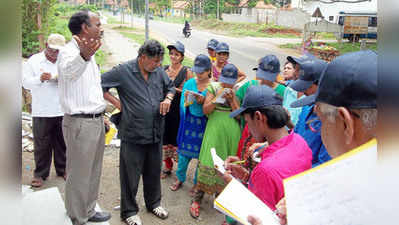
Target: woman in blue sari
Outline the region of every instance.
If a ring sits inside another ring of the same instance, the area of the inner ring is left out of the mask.
[[[192,71],[196,73],[196,77],[189,80],[183,85],[182,94],[180,105],[180,123],[177,140],[178,146],[178,168],[176,172],[177,180],[170,188],[173,191],[178,190],[186,180],[186,173],[189,162],[194,158],[198,158],[201,147],[204,132],[206,127],[207,119],[203,112],[202,107],[207,92],[207,88],[211,80],[211,67],[212,65],[210,59],[206,56],[201,54],[196,57]],[[196,174],[194,180],[194,186],[190,192],[194,192],[196,183]],[[191,103],[190,101],[191,96],[194,96]]]

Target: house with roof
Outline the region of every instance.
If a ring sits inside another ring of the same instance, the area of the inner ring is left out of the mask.
[[[186,12],[185,12],[188,7],[190,7],[190,3],[188,1],[184,1],[183,0],[179,1],[174,1],[172,2],[171,15],[173,16],[182,17],[186,17]]]

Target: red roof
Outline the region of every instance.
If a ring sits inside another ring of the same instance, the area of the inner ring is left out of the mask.
[[[172,8],[177,9],[185,9],[189,4],[189,2],[185,1],[174,1],[173,4]]]

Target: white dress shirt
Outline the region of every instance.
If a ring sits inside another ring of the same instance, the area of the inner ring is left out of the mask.
[[[28,89],[31,91],[32,99],[32,117],[54,117],[63,116],[63,114],[59,100],[58,89],[58,85],[56,80],[52,80],[41,82],[40,79],[42,73],[46,72],[51,73],[52,77],[57,76],[57,62],[53,63],[47,60],[45,56],[44,52],[41,52],[31,56],[23,65],[23,76],[22,81],[24,89]]]
[[[101,76],[93,55],[89,61],[86,61],[81,57],[79,47],[76,41],[73,38],[64,48],[60,50],[58,67],[59,73],[58,79],[59,87],[60,103],[65,114],[96,114],[104,111],[106,106],[101,85]]]

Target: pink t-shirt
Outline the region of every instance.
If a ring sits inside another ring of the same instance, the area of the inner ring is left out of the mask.
[[[312,164],[312,152],[303,138],[299,135],[293,132],[290,134],[267,147],[262,154],[262,161],[256,166],[251,174],[248,187],[251,192],[252,192],[274,211],[276,209],[275,205],[284,197],[283,179],[287,178],[302,172],[311,168]]]

